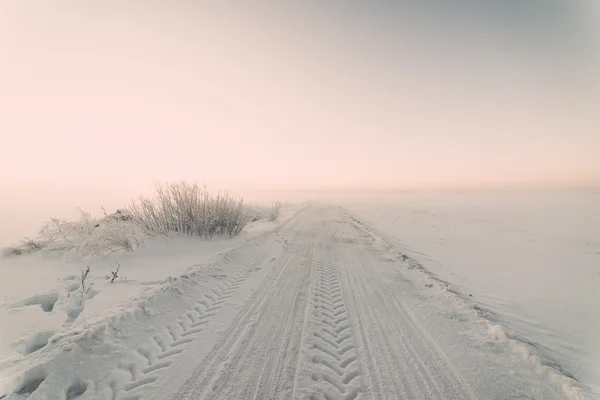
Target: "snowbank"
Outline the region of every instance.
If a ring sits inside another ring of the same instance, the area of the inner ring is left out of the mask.
[[[0,268],[4,275],[0,285],[3,303],[0,308],[0,396],[14,392],[31,393],[44,379],[46,373],[44,365],[51,359],[62,356],[67,364],[70,357],[64,352],[79,351],[90,351],[101,359],[110,355],[112,343],[105,337],[119,336],[122,327],[143,323],[144,318],[155,314],[153,307],[174,304],[174,300],[192,286],[211,280],[216,271],[205,268],[226,258],[232,250],[262,237],[290,219],[299,211],[299,207],[286,207],[277,222],[261,220],[249,223],[241,234],[235,237],[218,237],[208,241],[198,237],[173,235],[146,238],[145,244],[135,252],[120,252],[101,257],[92,257],[82,261],[39,253],[0,259]],[[121,212],[93,222],[92,230],[114,223],[130,223],[125,213]],[[74,392],[93,383],[87,382],[65,382]],[[88,266],[90,272],[82,282],[82,275]],[[111,284],[114,271],[117,275]]]

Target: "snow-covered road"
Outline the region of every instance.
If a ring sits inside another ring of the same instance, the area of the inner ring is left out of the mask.
[[[337,399],[378,398],[469,399],[475,397],[471,389],[411,312],[384,282],[364,248],[360,246],[361,232],[352,225],[343,222],[343,215],[335,208],[320,208],[306,213],[288,228],[292,236],[290,243],[249,299],[241,305],[228,327],[217,337],[203,361],[198,364],[173,399],[272,399],[317,398]],[[157,389],[155,397],[162,398],[170,388]]]
[[[455,308],[434,284],[417,283],[409,259],[389,246],[369,228],[339,206],[313,206],[303,210],[282,226],[224,254],[222,260],[212,265],[193,268],[179,278],[166,280],[130,302],[126,312],[110,312],[76,329],[58,334],[36,355],[38,366],[26,372],[7,399],[185,399],[448,399],[567,398],[563,382],[551,382],[531,368],[522,365],[492,339],[477,337],[473,332],[479,325],[467,321],[473,310]],[[442,298],[441,308],[434,306]],[[397,271],[404,265],[403,276]]]

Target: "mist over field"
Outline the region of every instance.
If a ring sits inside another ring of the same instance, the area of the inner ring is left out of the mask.
[[[596,1],[401,1],[257,2],[153,1],[149,2],[5,0],[0,6],[0,254],[0,300],[0,397],[12,400],[31,398],[236,398],[251,391],[256,398],[431,399],[517,398],[574,399],[600,398],[599,308],[600,260],[600,7]],[[267,346],[264,336],[276,336]]]

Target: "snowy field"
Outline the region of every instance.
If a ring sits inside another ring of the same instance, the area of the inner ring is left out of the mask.
[[[449,284],[460,298],[478,307],[479,314],[519,343],[518,349],[526,358],[535,355],[535,363],[540,362],[578,380],[600,394],[600,192],[591,190],[566,191],[523,191],[399,193],[368,202],[350,202],[348,207],[366,223],[374,227],[403,252],[416,258],[435,277]]]
[[[95,329],[108,319],[119,318],[139,311],[139,304],[144,302],[165,284],[191,269],[221,261],[235,248],[269,233],[279,226],[295,216],[302,206],[289,206],[282,208],[280,217],[274,222],[264,218],[250,222],[238,237],[218,237],[208,240],[200,237],[171,234],[165,236],[147,237],[141,247],[132,252],[118,251],[107,256],[102,256],[71,259],[60,253],[50,255],[39,252],[17,256],[0,257],[0,269],[4,277],[0,281],[1,306],[0,313],[0,398],[14,389],[15,382],[19,385],[32,366],[41,364],[36,352],[55,340],[61,332],[66,336],[83,333],[80,327],[87,325]],[[82,290],[81,274],[89,265],[90,270]],[[56,399],[55,393],[51,390],[43,398]],[[113,271],[117,272],[117,277],[110,283]]]
[[[346,202],[341,206],[284,207],[278,221],[256,220],[236,237],[207,240],[191,237],[161,236],[150,239],[138,250],[78,261],[36,254],[1,259],[0,356],[0,398],[9,399],[347,399],[574,399],[597,398],[599,313],[598,232],[597,193],[553,197],[531,194],[524,197],[480,197],[399,194],[367,203]],[[90,269],[83,291],[79,275],[88,265]],[[119,265],[118,277],[111,283],[105,278]]]

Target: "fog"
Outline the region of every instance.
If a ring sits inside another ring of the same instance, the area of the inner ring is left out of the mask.
[[[0,242],[31,234],[49,215],[72,216],[78,206],[98,213],[102,205],[109,210],[128,204],[133,197],[151,192],[154,181],[197,180],[214,189],[228,189],[253,201],[327,199],[385,190],[468,189],[594,186],[600,184],[600,118],[596,112],[600,99],[598,6],[590,2],[521,1],[432,3],[416,6],[393,1],[305,3],[301,6],[268,4],[216,6],[203,2],[52,2],[6,0],[0,6]]]

